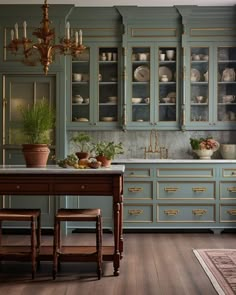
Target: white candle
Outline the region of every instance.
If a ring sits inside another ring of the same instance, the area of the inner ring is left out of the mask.
[[[11,33],[11,40],[14,40],[14,30],[12,28]]]
[[[25,20],[23,23],[23,37],[26,38],[27,38],[27,31],[26,33],[27,24]]]
[[[82,45],[82,30],[80,30],[79,33],[80,39],[79,44]]]
[[[69,41],[70,37],[70,24],[68,21],[66,24],[66,39],[68,39]]]
[[[15,27],[15,34],[17,40],[18,38],[18,24],[16,22]]]
[[[75,45],[77,48],[78,45],[79,36],[78,38],[78,32],[76,30],[75,35]]]

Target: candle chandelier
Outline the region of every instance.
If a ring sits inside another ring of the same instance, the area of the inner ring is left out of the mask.
[[[60,40],[60,44],[54,44],[55,34],[54,29],[50,28],[50,22],[48,12],[49,6],[46,0],[42,6],[43,13],[43,17],[41,23],[41,27],[37,28],[32,34],[37,37],[38,41],[37,43],[33,43],[30,39],[27,38],[27,24],[25,20],[23,23],[23,38],[19,39],[18,29],[18,25],[16,22],[14,29],[11,30],[11,41],[7,48],[7,49],[16,54],[16,52],[22,47],[25,58],[27,58],[32,55],[35,51],[39,53],[40,57],[40,61],[43,66],[44,73],[47,74],[49,69],[49,65],[53,62],[53,59],[56,53],[60,54],[76,56],[85,50],[86,48],[82,43],[82,30],[76,31],[73,39],[70,34],[70,23],[68,22],[66,23],[65,36]]]

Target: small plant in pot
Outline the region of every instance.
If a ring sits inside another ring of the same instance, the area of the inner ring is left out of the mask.
[[[45,98],[39,100],[32,106],[19,106],[19,110],[21,114],[22,118],[23,128],[23,132],[26,137],[26,142],[22,145],[23,149],[22,149],[25,159],[27,167],[34,167],[41,168],[46,167],[48,158],[50,151],[48,147],[51,141],[50,138],[50,131],[54,128],[55,124],[55,111]]]
[[[95,144],[94,145],[93,150],[95,153],[96,159],[103,164],[101,165],[105,167],[110,167],[112,159],[114,159],[115,155],[122,154],[124,153],[122,144],[121,142],[117,144],[113,142],[106,142],[102,141]]]
[[[84,133],[78,133],[78,134],[73,136],[71,139],[72,143],[73,141],[79,149],[79,151],[75,153],[78,158],[81,159],[88,159],[92,147],[91,142],[91,138],[88,134]]]

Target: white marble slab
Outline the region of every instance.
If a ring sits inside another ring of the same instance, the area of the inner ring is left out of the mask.
[[[96,169],[76,169],[72,167],[70,168],[62,168],[56,165],[49,165],[45,168],[27,168],[26,166],[22,165],[0,165],[0,173],[3,174],[11,174],[15,173],[20,174],[26,173],[39,174],[48,174],[52,173],[59,174],[90,174],[118,174],[122,173],[123,174],[125,170],[125,165],[111,165],[111,167],[107,168],[103,168],[103,167]]]
[[[205,160],[195,159],[152,159],[133,158],[129,159],[121,159],[113,160],[112,163],[117,164],[139,163],[140,164],[151,163],[155,164],[156,163],[162,164],[163,163],[178,163],[182,164],[187,163],[193,163],[197,164],[206,163],[217,163],[221,164],[234,163],[236,164],[236,159],[234,160],[216,159]]]

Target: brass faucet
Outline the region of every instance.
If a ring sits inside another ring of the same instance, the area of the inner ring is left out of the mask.
[[[160,158],[163,159],[167,159],[168,157],[168,149],[164,147],[163,146],[159,148],[158,145],[158,132],[155,130],[151,130],[150,135],[149,145],[147,149],[145,146],[144,153],[144,157],[146,160],[147,154],[152,153],[160,153]],[[153,138],[155,139],[154,145],[154,149],[152,142]]]

